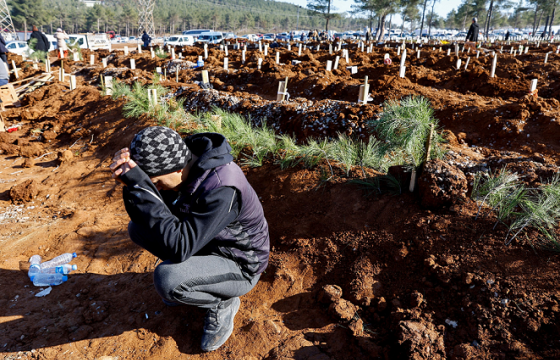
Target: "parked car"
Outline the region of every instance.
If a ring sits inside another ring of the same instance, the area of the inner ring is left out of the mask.
[[[225,39],[235,39],[236,37],[236,36],[233,32],[229,32],[227,33],[223,33],[224,40]]]
[[[210,32],[213,30],[207,29],[193,29],[191,30],[187,30],[182,32],[182,35],[188,35],[193,36],[194,40],[196,41],[200,35],[204,33]]]
[[[258,41],[258,37],[254,34],[248,34],[241,37],[244,38],[250,41]]]
[[[190,35],[174,35],[170,37],[169,37],[167,41],[164,42],[164,45],[177,46],[193,46],[194,44],[194,37]]]
[[[111,38],[109,39],[113,39],[116,35],[115,31],[107,31],[107,35]]]
[[[289,40],[290,38],[290,37],[289,33],[285,32],[281,33],[276,36],[276,39],[281,40]]]
[[[34,51],[33,50],[29,48],[27,43],[24,41],[14,40],[16,41],[10,41],[6,43],[6,47],[8,51],[9,52],[14,53],[18,55],[22,55],[25,52],[31,53]]]
[[[264,34],[262,38],[262,40],[273,41],[275,40],[274,34]]]
[[[456,34],[452,37],[454,38],[457,39],[465,39],[467,35],[467,32],[460,32]]]
[[[337,39],[341,39],[343,40],[347,38],[347,37],[345,33],[334,33],[334,38]]]
[[[223,41],[224,38],[221,32],[205,32],[198,36],[197,42],[216,44],[217,44]]]
[[[47,38],[49,42],[49,47],[48,51],[52,51],[58,49],[57,43],[57,39],[52,35],[46,35]]]
[[[127,42],[131,43],[132,42],[137,42],[137,38],[134,36],[130,36],[127,41]]]

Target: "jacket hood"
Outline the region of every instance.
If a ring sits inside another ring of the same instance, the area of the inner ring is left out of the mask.
[[[198,157],[198,161],[194,164],[193,169],[198,169],[204,171],[215,168],[219,166],[224,165],[233,161],[233,157],[230,153],[231,147],[224,136],[218,133],[202,133],[193,135],[185,139],[185,142],[193,154]]]

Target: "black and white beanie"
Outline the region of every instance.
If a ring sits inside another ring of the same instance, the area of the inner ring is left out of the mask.
[[[150,177],[158,176],[168,174],[184,168],[192,156],[190,151],[185,143],[178,133],[169,128],[158,126],[152,126],[144,129],[135,135],[130,146],[131,157],[146,174]]]

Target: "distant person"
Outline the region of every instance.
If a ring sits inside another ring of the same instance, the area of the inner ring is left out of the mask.
[[[232,149],[224,136],[217,133],[200,133],[184,139],[174,130],[158,126],[145,128],[135,135],[129,147],[117,152],[110,167],[113,177],[124,184],[123,193],[124,205],[131,220],[128,227],[131,240],[162,260],[154,272],[154,287],[167,306],[188,305],[206,309],[201,347],[203,351],[214,351],[225,343],[234,330],[234,318],[241,305],[240,298],[255,287],[268,264],[270,243],[268,226],[259,197],[230,153]]]
[[[60,28],[58,28],[56,32],[55,37],[57,40],[58,53],[58,57],[59,59],[68,57],[68,48],[65,40],[69,39],[69,36]]]
[[[5,64],[0,64],[0,86],[3,86],[9,83],[10,74],[9,73],[6,62],[3,63]]]
[[[147,33],[148,32],[144,31],[142,36],[141,39],[143,41],[144,45],[142,46],[147,47],[148,47],[152,39],[151,38]]]
[[[7,58],[6,54],[8,51],[6,47],[6,43],[5,40],[1,34],[0,35],[0,59],[1,59],[5,62],[3,63],[7,63]]]
[[[290,41],[293,41],[294,39],[294,33],[292,32],[290,32]]]
[[[303,31],[300,36],[300,41],[303,42],[305,38],[304,33]]]
[[[45,34],[38,30],[37,26],[33,26],[32,29],[33,30],[27,43],[30,44],[32,39],[36,39],[37,40],[34,47],[33,51],[43,51],[48,52],[49,47],[49,42]]]
[[[510,37],[510,33],[509,30],[508,30],[505,35],[505,41],[508,41]]]
[[[369,42],[371,36],[370,31],[370,29],[368,28],[365,35],[366,43]]]
[[[472,23],[467,34],[466,39],[465,47],[470,49],[474,51],[476,48],[476,44],[478,40],[479,30],[479,26],[477,23],[477,19],[475,16],[472,20]]]

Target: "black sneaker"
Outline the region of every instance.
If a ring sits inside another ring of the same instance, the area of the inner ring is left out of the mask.
[[[237,297],[231,299],[233,300],[219,305],[215,308],[209,309],[204,320],[204,332],[201,344],[202,350],[208,352],[216,350],[226,342],[233,332],[234,324],[234,318],[240,307],[240,299]]]

